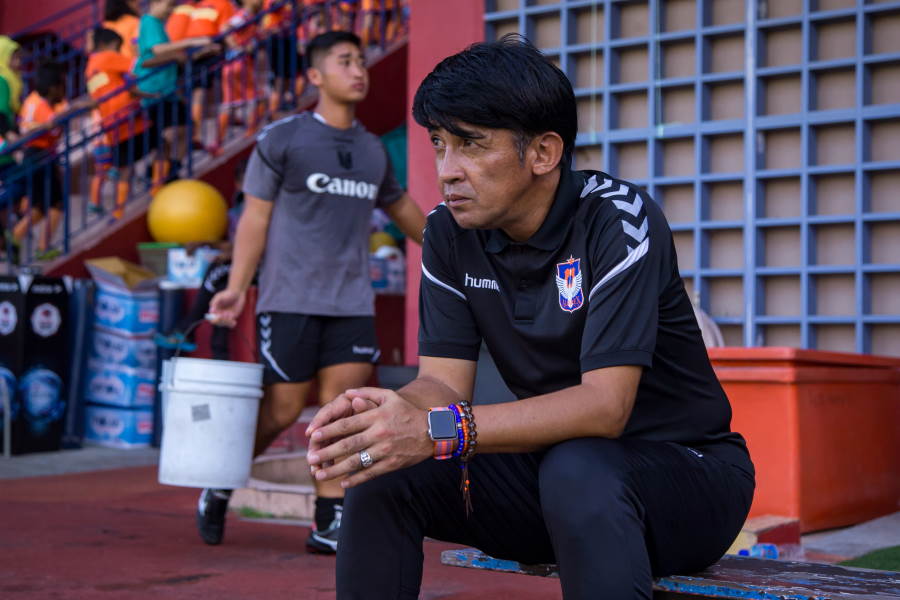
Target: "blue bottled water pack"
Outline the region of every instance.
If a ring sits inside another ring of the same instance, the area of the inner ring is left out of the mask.
[[[152,335],[156,330],[159,318],[159,304],[157,291],[139,292],[131,293],[108,287],[98,283],[95,308],[95,325],[102,328],[127,336]]]
[[[112,331],[106,331],[99,327],[94,329],[90,358],[108,365],[114,365],[135,368],[152,369],[156,367],[157,349],[152,339],[145,337],[131,337],[120,335]]]
[[[153,430],[153,414],[151,409],[114,407],[92,404],[88,404],[85,408],[85,430],[84,439],[94,444],[120,448],[148,447],[151,443]]]
[[[88,361],[85,380],[85,397],[90,401],[109,405],[129,408],[146,406],[151,408],[154,402],[156,377],[155,370],[106,364],[100,361],[93,359]]]

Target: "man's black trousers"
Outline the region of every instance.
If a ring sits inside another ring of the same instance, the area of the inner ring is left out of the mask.
[[[755,484],[751,462],[736,466],[714,457],[715,447],[700,451],[672,443],[627,439],[584,438],[564,442],[538,454],[477,454],[470,467],[473,512],[467,519],[460,490],[460,468],[457,460],[429,461],[383,476],[348,491],[345,499],[336,570],[338,599],[417,599],[422,573],[424,536],[471,546],[492,556],[530,564],[558,562],[564,599],[650,599],[652,576],[695,572],[717,561],[733,542],[747,517]]]

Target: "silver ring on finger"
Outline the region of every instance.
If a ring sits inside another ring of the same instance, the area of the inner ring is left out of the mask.
[[[368,468],[372,466],[375,462],[371,456],[366,450],[363,450],[358,453],[360,461],[362,468]]]

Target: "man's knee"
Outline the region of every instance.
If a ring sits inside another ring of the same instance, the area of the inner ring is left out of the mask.
[[[548,523],[564,524],[568,522],[577,527],[586,520],[598,518],[613,520],[624,516],[623,511],[634,509],[634,499],[628,488],[626,459],[622,445],[615,440],[599,438],[582,438],[563,442],[549,449],[541,462],[539,474],[542,510]]]
[[[341,527],[358,525],[366,529],[364,523],[372,519],[392,521],[410,517],[415,511],[412,486],[416,480],[416,466],[384,474],[366,482],[346,490],[343,506],[344,518]]]

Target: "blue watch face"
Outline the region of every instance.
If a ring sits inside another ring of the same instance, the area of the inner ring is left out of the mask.
[[[456,419],[453,411],[432,411],[428,413],[429,421],[429,432],[432,440],[437,440],[456,439],[457,435]]]

